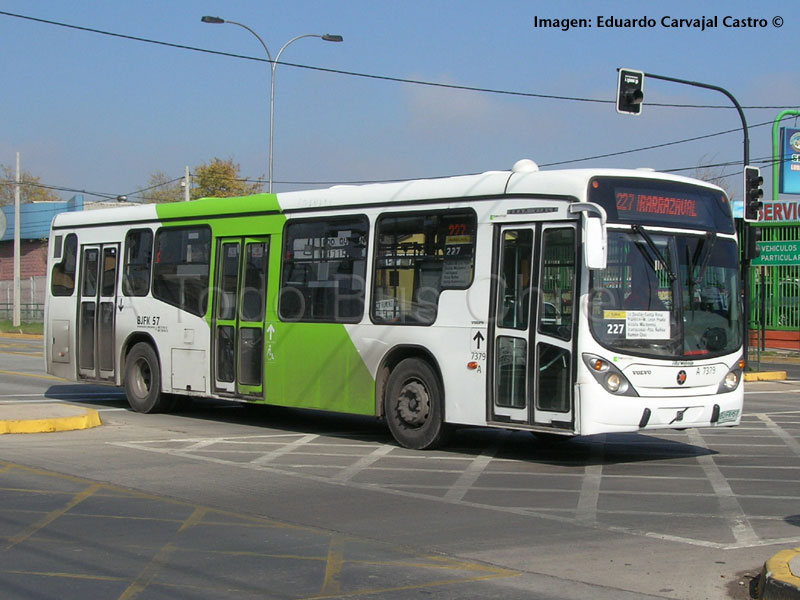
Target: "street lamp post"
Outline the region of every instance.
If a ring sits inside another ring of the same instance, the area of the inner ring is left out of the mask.
[[[255,36],[264,48],[271,65],[270,90],[270,111],[269,128],[270,132],[269,145],[269,174],[268,191],[272,194],[273,174],[274,123],[275,72],[279,61],[282,54],[287,47],[294,42],[302,38],[315,37],[330,42],[342,42],[344,38],[340,35],[324,34],[325,35],[313,34],[302,34],[291,39],[281,47],[274,60],[266,44],[260,36],[252,29],[245,24],[229,20],[225,20],[219,17],[203,16],[200,20],[205,23],[217,24],[221,24],[225,23],[237,25],[245,29]]]

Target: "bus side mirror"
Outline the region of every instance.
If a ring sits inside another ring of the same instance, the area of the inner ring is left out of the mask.
[[[584,261],[587,268],[591,270],[601,270],[607,268],[607,239],[606,216],[605,210],[599,205],[592,203],[575,203],[570,205],[570,213],[582,213],[582,233]]]
[[[593,270],[601,270],[607,268],[607,240],[606,227],[600,218],[584,215],[584,260],[588,269]]]

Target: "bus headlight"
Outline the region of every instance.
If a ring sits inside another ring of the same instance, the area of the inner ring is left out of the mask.
[[[741,380],[742,375],[742,371],[737,365],[727,373],[719,385],[717,393],[725,393],[733,391],[737,388]]]
[[[613,393],[617,393],[622,385],[622,380],[617,373],[610,373],[606,378],[605,382],[606,384],[606,388]]]
[[[631,396],[639,396],[622,372],[615,366],[606,360],[596,355],[585,353],[582,356],[584,362],[597,381],[609,392],[616,395]]]

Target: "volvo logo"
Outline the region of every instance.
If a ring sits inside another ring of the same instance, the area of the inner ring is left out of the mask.
[[[677,382],[679,385],[683,385],[686,381],[687,377],[687,374],[685,370],[682,370],[678,372],[677,378]]]

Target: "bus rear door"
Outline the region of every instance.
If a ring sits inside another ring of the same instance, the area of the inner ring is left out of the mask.
[[[217,240],[216,278],[214,288],[214,313],[213,326],[214,346],[213,373],[215,391],[253,397],[263,397],[265,318],[269,237],[237,237],[233,238],[221,238]]]
[[[80,269],[80,300],[78,310],[78,341],[79,377],[83,379],[113,380],[116,374],[115,325],[119,244],[82,245]]]

